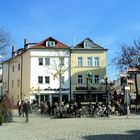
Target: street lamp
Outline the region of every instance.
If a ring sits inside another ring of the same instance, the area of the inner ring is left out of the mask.
[[[130,90],[130,87],[128,87],[128,66],[126,66],[126,76],[125,89],[125,94],[124,103],[126,103],[127,115],[127,119],[129,114],[130,111],[129,110],[130,100],[128,90]]]
[[[101,84],[104,84],[105,85],[105,89],[106,99],[106,105],[107,113],[106,114],[108,118],[109,116],[109,98],[108,85],[108,79],[105,75],[104,79],[101,79]]]
[[[41,96],[40,91],[40,87],[38,85],[38,92],[37,90],[38,94],[37,92],[38,96],[38,100],[39,106],[40,108],[41,102]]]
[[[89,96],[89,100],[90,99],[90,95],[91,87],[92,73],[93,72],[88,72],[86,73],[87,85],[87,92]]]

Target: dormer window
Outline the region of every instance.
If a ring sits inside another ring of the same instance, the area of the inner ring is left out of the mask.
[[[84,48],[90,48],[92,46],[92,42],[88,41],[90,40],[85,40],[84,43]]]
[[[54,47],[55,46],[55,42],[53,41],[46,41],[46,46],[49,47]]]

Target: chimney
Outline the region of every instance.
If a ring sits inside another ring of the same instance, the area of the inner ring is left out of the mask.
[[[24,42],[24,50],[27,50],[28,48],[28,41],[25,37]]]
[[[12,46],[12,57],[14,57],[16,53],[16,50],[15,46]]]

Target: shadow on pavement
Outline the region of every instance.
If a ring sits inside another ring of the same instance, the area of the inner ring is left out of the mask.
[[[133,130],[131,131],[127,131],[126,134],[108,134],[98,135],[94,135],[84,136],[83,139],[86,140],[140,140],[140,130]]]

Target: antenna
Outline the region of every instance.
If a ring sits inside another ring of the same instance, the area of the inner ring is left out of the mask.
[[[74,34],[74,39],[73,46],[75,46],[75,36]]]

